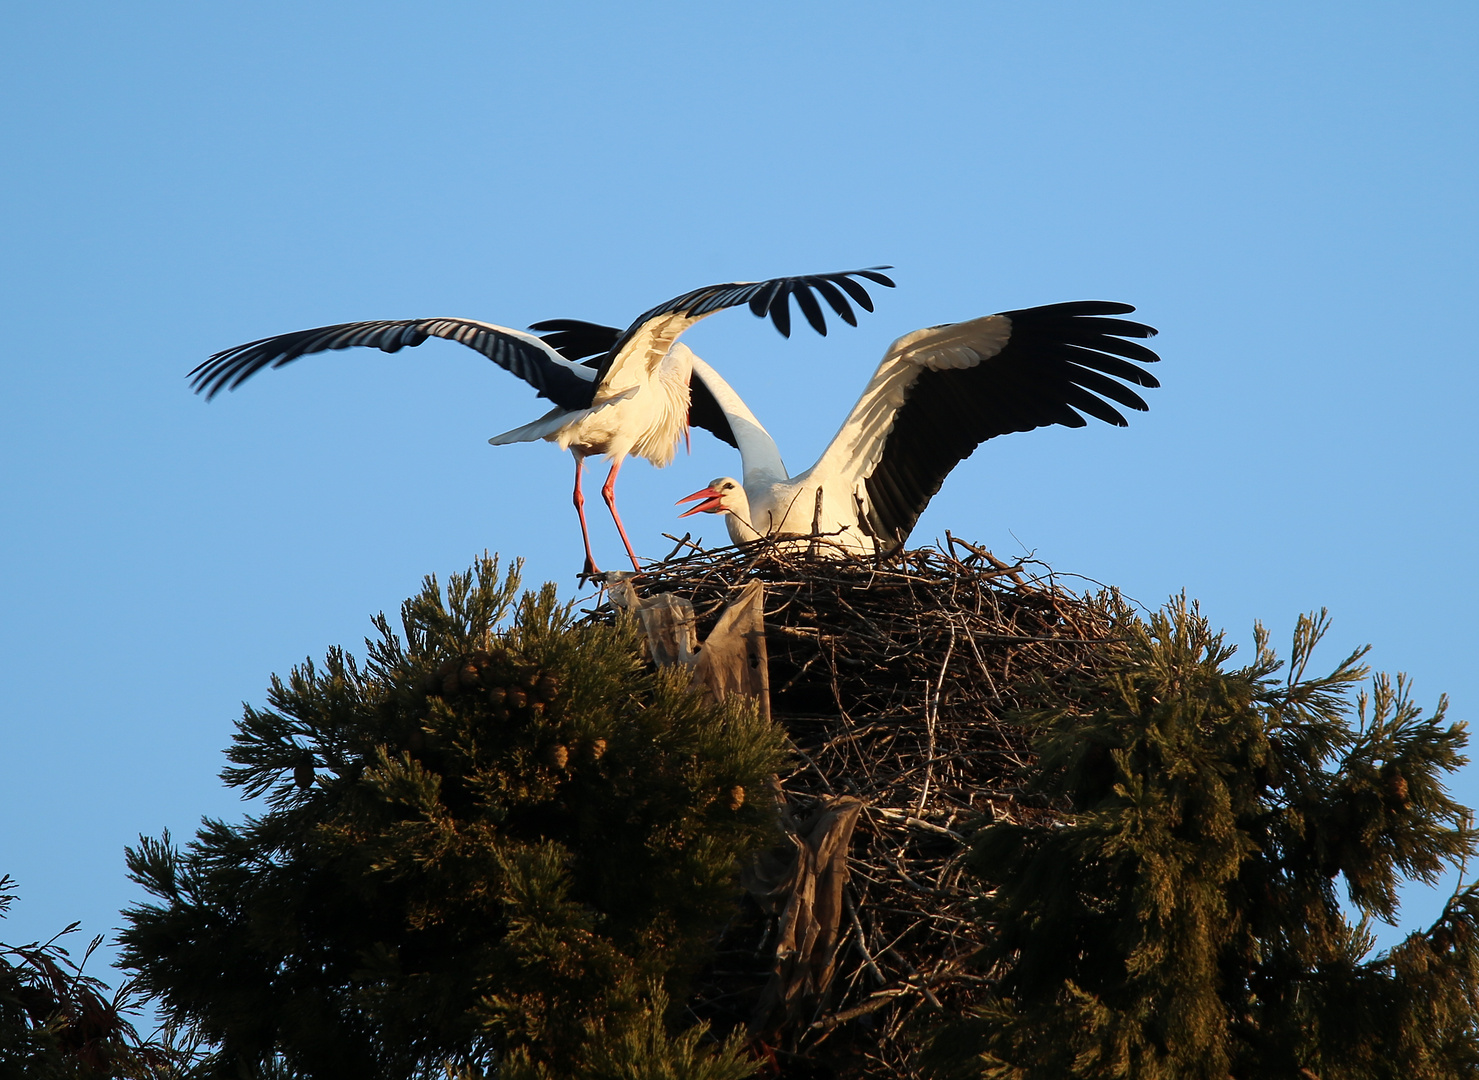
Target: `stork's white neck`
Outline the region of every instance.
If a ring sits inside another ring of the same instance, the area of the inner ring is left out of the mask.
[[[692,373],[702,380],[726,415],[742,456],[743,482],[747,488],[754,485],[784,482],[789,475],[774,440],[737,393],[715,370],[700,358],[692,356]]]
[[[742,544],[762,538],[763,530],[757,529],[751,519],[752,512],[748,496],[743,488],[737,488],[733,492],[727,493],[725,522],[732,544]]]

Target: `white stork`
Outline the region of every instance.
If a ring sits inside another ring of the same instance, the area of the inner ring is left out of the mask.
[[[703,512],[724,514],[731,538],[736,544],[776,535],[824,536],[831,551],[842,556],[897,550],[950,471],[987,438],[1052,424],[1085,427],[1084,413],[1120,427],[1128,423],[1110,401],[1143,412],[1147,403],[1124,382],[1154,389],[1157,378],[1131,361],[1150,363],[1160,359],[1150,348],[1125,338],[1150,338],[1156,330],[1141,323],[1110,317],[1134,311],[1129,304],[1085,300],[1025,309],[913,331],[893,343],[835,438],[812,468],[792,477],[774,441],[739,396],[714,370],[695,357],[693,424],[706,427],[742,452],[743,482],[724,476],[678,503],[703,500],[680,516]],[[702,398],[700,383],[713,398],[712,406]]]
[[[533,324],[545,337],[469,319],[451,318],[358,322],[310,329],[261,339],[217,353],[190,372],[193,388],[211,398],[227,387],[233,389],[264,367],[279,367],[307,354],[356,346],[374,346],[390,354],[437,336],[467,345],[527,382],[557,406],[538,420],[488,440],[495,445],[544,439],[572,452],[576,464],[574,494],[585,550],[584,575],[597,574],[585,517],[581,480],[585,457],[604,454],[613,464],[601,491],[635,569],[641,570],[616,508],[613,487],[625,456],[635,454],[662,468],[672,461],[678,439],[687,433],[693,353],[676,341],[685,330],[712,313],[746,303],[757,317],[769,316],[782,335],[789,337],[791,296],[816,332],[826,335],[825,318],[813,290],[848,324],[857,325],[849,299],[871,312],[871,298],[855,277],[891,288],[894,283],[876,267],[863,270],[715,285],[685,293],[642,314],[624,331],[566,319]]]

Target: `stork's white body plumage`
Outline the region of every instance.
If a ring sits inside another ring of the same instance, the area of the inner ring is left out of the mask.
[[[607,384],[597,389],[590,407],[573,410],[555,408],[535,422],[488,439],[493,446],[544,439],[573,454],[575,462],[573,500],[581,525],[586,558],[583,574],[598,574],[590,547],[588,528],[584,514],[583,469],[586,457],[603,456],[612,463],[601,492],[635,569],[641,569],[616,507],[613,487],[626,457],[635,455],[662,469],[673,461],[678,443],[686,432],[690,398],[689,382],[694,356],[684,344],[674,343],[658,360],[651,371],[625,372],[620,390]]]
[[[728,426],[715,432],[741,450],[743,478],[722,477],[680,502],[702,500],[682,516],[702,512],[724,514],[731,539],[740,544],[762,537],[802,536],[814,550],[847,556],[892,550],[902,545],[922,511],[955,465],[987,438],[1048,424],[1085,425],[1076,408],[1121,427],[1125,418],[1097,394],[1138,410],[1147,407],[1136,393],[1109,375],[1149,388],[1159,385],[1152,375],[1122,357],[1153,363],[1158,357],[1147,348],[1121,338],[1152,336],[1155,330],[1142,324],[1101,316],[1134,311],[1128,304],[1081,302],[1015,311],[914,331],[893,342],[835,437],[812,468],[791,477],[773,439],[735,391],[710,366],[694,358],[694,377],[712,394]]]
[[[686,426],[690,395],[689,384],[694,356],[686,346],[677,342],[660,358],[653,372],[619,390],[604,386],[598,389],[590,407],[575,410],[556,408],[532,423],[488,439],[493,446],[543,439],[585,457],[604,456],[616,463],[628,456],[638,456],[661,468],[671,463]]]
[[[264,367],[278,367],[307,354],[356,346],[374,346],[391,353],[436,336],[467,344],[526,381],[557,406],[541,418],[488,440],[495,445],[544,439],[572,452],[576,465],[574,494],[585,550],[585,574],[597,574],[585,518],[582,485],[584,459],[604,455],[612,464],[601,491],[635,569],[640,567],[615,505],[614,485],[624,459],[634,454],[662,467],[670,463],[687,428],[693,355],[677,338],[695,322],[726,308],[747,304],[755,315],[770,318],[782,334],[789,337],[792,296],[814,330],[826,334],[825,320],[813,290],[846,322],[857,325],[848,298],[866,310],[873,310],[866,290],[853,277],[892,287],[882,268],[716,285],[686,293],[643,314],[624,331],[571,320],[556,320],[532,326],[541,336],[473,320],[452,318],[340,324],[265,338],[218,353],[190,373],[196,389],[210,397],[227,387],[233,388]]]

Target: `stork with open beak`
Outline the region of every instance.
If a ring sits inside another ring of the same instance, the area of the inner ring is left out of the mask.
[[[1140,365],[1159,361],[1158,354],[1136,341],[1156,334],[1148,325],[1113,317],[1135,311],[1129,304],[1085,300],[1030,308],[917,330],[896,340],[889,349],[835,438],[812,467],[792,477],[774,441],[740,397],[710,366],[694,358],[694,420],[740,450],[744,478],[721,477],[678,503],[698,502],[682,515],[723,513],[731,539],[738,544],[766,536],[823,536],[818,550],[846,556],[890,551],[902,546],[925,507],[954,467],[986,439],[1047,425],[1086,426],[1085,414],[1120,427],[1128,423],[1115,404],[1143,412],[1148,406],[1130,385],[1157,388],[1158,380]]]
[[[193,388],[210,399],[225,388],[234,389],[263,368],[282,366],[306,354],[369,345],[391,354],[436,336],[465,344],[525,381],[556,407],[541,418],[488,440],[495,445],[544,439],[570,451],[575,459],[574,497],[585,549],[584,575],[597,574],[584,509],[582,474],[585,457],[602,454],[612,463],[601,492],[635,569],[641,568],[616,507],[614,485],[624,459],[633,453],[662,468],[673,459],[678,439],[686,435],[690,405],[690,377],[697,358],[677,340],[691,325],[719,311],[745,303],[757,317],[769,317],[783,336],[789,336],[791,297],[817,333],[828,332],[818,295],[846,322],[857,325],[850,301],[871,312],[873,305],[866,288],[855,278],[892,288],[893,282],[878,268],[715,285],[682,294],[643,313],[624,331],[568,319],[533,324],[530,333],[469,319],[439,318],[338,324],[263,338],[217,353],[189,373]]]

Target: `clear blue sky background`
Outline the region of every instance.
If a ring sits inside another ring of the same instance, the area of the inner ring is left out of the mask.
[[[365,635],[369,617],[486,549],[528,558],[527,577],[573,590],[580,559],[567,456],[544,444],[492,449],[485,439],[545,411],[525,385],[459,346],[309,358],[208,404],[190,394],[183,375],[211,352],[260,336],[337,321],[456,314],[517,326],[561,315],[622,324],[653,303],[709,282],[893,263],[899,285],[857,329],[785,340],[741,310],[708,320],[688,340],[728,373],[800,469],[825,445],[889,340],[907,330],[1019,306],[1083,298],[1127,300],[1160,329],[1162,388],[1128,429],[1046,430],[990,443],[955,472],[914,533],[925,544],[948,528],[1010,556],[1024,551],[1154,604],[1183,587],[1241,643],[1259,617],[1285,642],[1297,613],[1328,604],[1336,621],[1326,660],[1368,641],[1381,668],[1411,672],[1423,702],[1450,691],[1456,717],[1475,717],[1475,313],[1479,9],[1468,3],[767,3],[728,4],[59,3],[10,9],[0,70],[0,523],[0,869],[17,877],[22,896],[0,939],[44,937],[72,919],[107,933],[137,892],[125,879],[122,849],[140,833],[189,836],[200,816],[244,812],[216,775],[242,700],[262,702],[269,674]],[[622,506],[640,552],[666,554],[676,498],[738,467],[728,447],[697,437],[693,454],[662,473],[635,461],[622,477]],[[597,555],[619,568],[620,542],[597,513]],[[1403,913],[1409,926],[1432,916],[1437,900],[1424,892]],[[1479,770],[1469,769],[1458,789],[1479,803]],[[723,541],[719,519],[700,518],[702,534]]]

